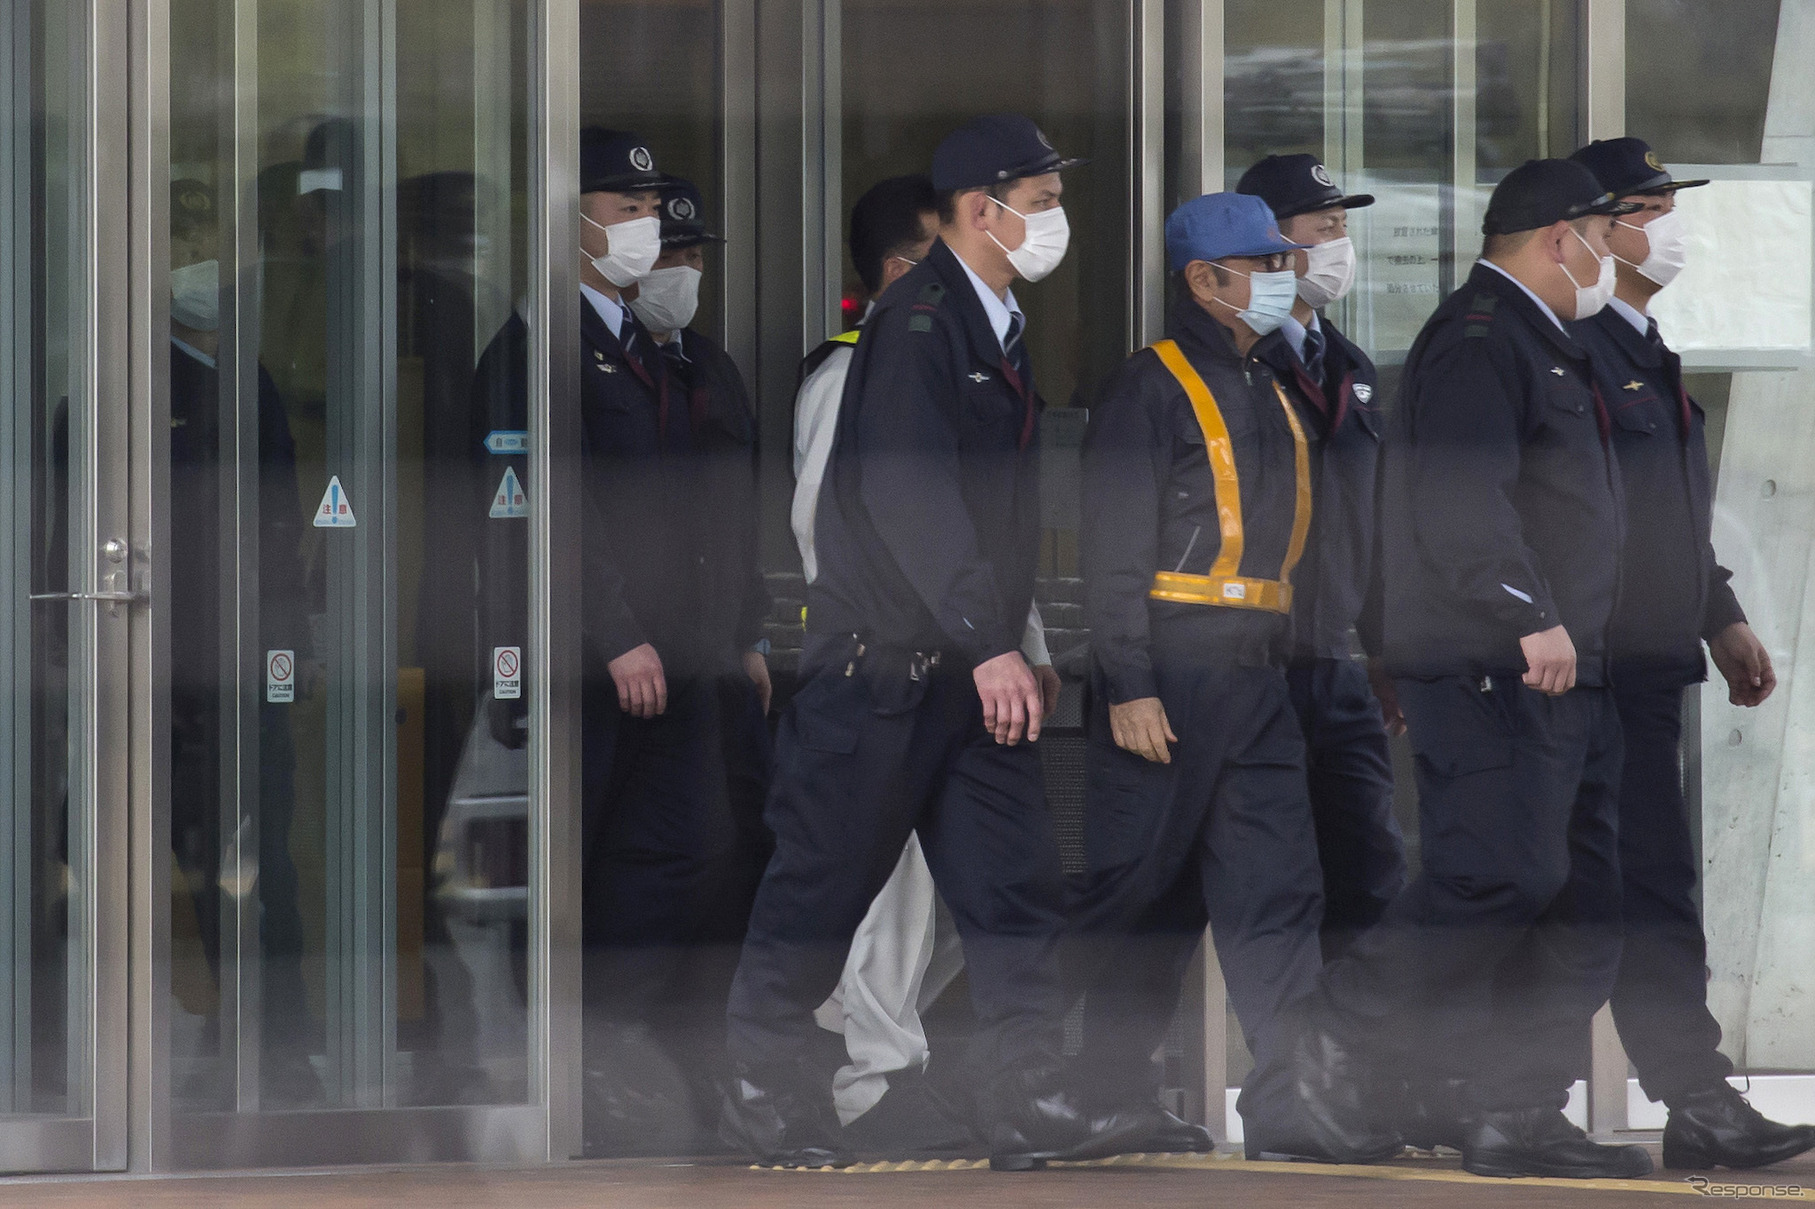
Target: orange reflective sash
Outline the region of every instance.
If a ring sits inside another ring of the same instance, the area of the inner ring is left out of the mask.
[[[1185,390],[1205,439],[1207,456],[1212,474],[1222,543],[1215,561],[1205,575],[1158,571],[1149,594],[1153,599],[1289,613],[1292,601],[1291,574],[1302,557],[1310,523],[1312,505],[1308,443],[1299,419],[1276,380],[1273,387],[1293,435],[1296,483],[1295,517],[1279,580],[1249,578],[1239,575],[1244,539],[1238,475],[1228,429],[1211,391],[1173,340],[1164,340],[1151,347]]]

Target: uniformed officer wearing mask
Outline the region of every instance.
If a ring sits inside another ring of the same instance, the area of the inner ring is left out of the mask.
[[[1622,746],[1610,686],[1609,632],[1619,577],[1623,509],[1606,408],[1585,352],[1563,325],[1598,313],[1612,293],[1615,265],[1606,248],[1613,221],[1637,209],[1612,197],[1579,164],[1541,159],[1514,169],[1493,192],[1486,212],[1484,253],[1465,283],[1436,310],[1407,355],[1400,405],[1386,443],[1382,522],[1385,539],[1385,652],[1416,757],[1424,867],[1379,923],[1325,969],[1298,1049],[1299,1089],[1331,1149],[1388,1138],[1366,1075],[1409,1071],[1415,1079],[1460,1081],[1453,1132],[1467,1170],[1483,1175],[1588,1178],[1644,1175],[1652,1165],[1643,1147],[1595,1145],[1562,1114],[1591,1018],[1612,988],[1619,952],[1616,808]]]
[[[1298,288],[1291,315],[1257,349],[1299,405],[1312,441],[1314,519],[1306,556],[1296,575],[1292,657],[1287,679],[1307,744],[1307,770],[1325,886],[1324,953],[1335,957],[1358,934],[1377,921],[1404,884],[1406,869],[1402,839],[1395,816],[1387,729],[1404,730],[1388,678],[1376,668],[1372,690],[1366,667],[1354,658],[1356,627],[1366,653],[1379,656],[1378,608],[1364,609],[1378,574],[1376,488],[1383,418],[1374,363],[1322,310],[1347,294],[1356,276],[1355,248],[1346,231],[1348,212],[1374,204],[1372,195],[1344,195],[1315,156],[1268,156],[1246,171],[1236,189],[1263,198],[1278,218],[1283,236],[1306,246],[1294,254]]]
[[[1284,237],[1265,201],[1222,192],[1188,201],[1167,218],[1165,243],[1177,293],[1165,340],[1132,356],[1102,391],[1084,443],[1081,555],[1094,662],[1087,722],[1085,845],[1087,866],[1076,914],[1087,986],[1081,1068],[1101,1110],[1143,1122],[1142,1150],[1209,1150],[1211,1138],[1159,1107],[1154,1052],[1162,1045],[1206,917],[1255,1065],[1239,1101],[1248,1153],[1330,1159],[1299,1129],[1280,1010],[1311,988],[1318,970],[1322,885],[1304,770],[1304,745],[1285,676],[1295,575],[1313,523],[1310,435],[1257,346],[1289,316],[1297,294],[1291,256],[1303,246]]]
[[[1059,1084],[1063,997],[1055,961],[1064,908],[1061,864],[1035,750],[1043,716],[1040,686],[1020,647],[1033,591],[1039,542],[1038,399],[1013,282],[1041,280],[1061,261],[1068,239],[1060,173],[1071,165],[1024,116],[996,115],[973,120],[938,145],[930,173],[939,197],[939,240],[877,302],[852,359],[815,526],[817,575],[810,587],[800,686],[782,723],[768,816],[777,850],[761,886],[732,996],[728,1034],[737,1069],[724,1114],[725,1136],[768,1165],[835,1166],[850,1162],[827,1085],[809,1069],[815,1010],[837,985],[853,934],[915,831],[962,938],[978,1023],[971,1062],[978,1085],[979,1124],[996,1166],[1019,1169],[1116,1149],[1112,1132],[1096,1128]]]
[[[740,675],[752,640],[744,602],[750,583],[747,548],[721,549],[714,536],[727,522],[701,468],[722,435],[694,400],[626,298],[662,255],[659,189],[667,182],[646,145],[634,134],[588,127],[580,137],[580,350],[583,734],[583,903],[586,1131],[589,1153],[677,1153],[697,1145],[698,1115],[712,1114],[691,1071],[685,1029],[677,1042],[669,1029],[690,1019],[691,967],[718,906],[723,871],[738,839],[727,796],[718,689],[725,675]],[[486,523],[487,647],[527,644],[526,520],[496,513]],[[485,429],[527,429],[527,326],[514,315],[483,357],[477,375]],[[494,702],[493,721],[503,740],[523,742],[521,701]],[[491,457],[488,488],[508,469],[527,484],[527,457]]]
[[[1644,141],[1628,137],[1594,142],[1570,157],[1592,171],[1605,189],[1643,208],[1618,220],[1607,244],[1616,261],[1615,293],[1605,311],[1570,326],[1573,338],[1588,350],[1613,419],[1611,433],[1628,504],[1620,602],[1613,619],[1614,697],[1625,736],[1619,829],[1625,940],[1610,1006],[1645,1093],[1671,1108],[1663,1140],[1664,1165],[1671,1168],[1754,1167],[1786,1159],[1815,1147],[1815,1128],[1784,1126],[1762,1117],[1726,1080],[1733,1063],[1718,1050],[1720,1027],[1706,1006],[1706,944],[1694,894],[1699,862],[1683,796],[1678,754],[1684,689],[1705,679],[1704,641],[1735,705],[1754,707],[1769,697],[1776,683],[1769,655],[1749,625],[1710,544],[1712,491],[1702,409],[1686,394],[1680,358],[1665,345],[1647,307],[1686,264],[1687,229],[1676,207],[1676,191],[1708,183],[1674,180]]]

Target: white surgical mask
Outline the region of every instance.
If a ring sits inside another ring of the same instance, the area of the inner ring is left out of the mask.
[[[1037,282],[1050,274],[1062,260],[1068,248],[1070,230],[1062,205],[1025,215],[992,197],[1003,209],[1022,218],[1025,224],[1025,235],[1021,245],[1012,250],[1007,248],[991,233],[986,233],[1005,253],[1012,268],[1027,282]]]
[[[702,272],[687,264],[653,270],[637,284],[637,296],[628,304],[647,329],[654,333],[669,333],[685,329],[697,313]]]
[[[1297,296],[1297,276],[1291,269],[1247,274],[1223,265],[1230,272],[1247,277],[1250,282],[1250,307],[1238,311],[1238,317],[1258,336],[1264,336],[1276,330],[1290,315]],[[1217,302],[1234,309],[1232,305],[1218,298]]]
[[[1563,264],[1558,263],[1576,290],[1574,319],[1581,320],[1591,317],[1604,309],[1614,294],[1616,282],[1615,259],[1610,255],[1599,257],[1599,275],[1595,282],[1587,286],[1581,286]],[[1592,253],[1592,248],[1576,229],[1571,227],[1572,234]]]
[[[218,330],[220,311],[219,261],[210,259],[171,270],[171,319],[193,330],[211,332]]]
[[[1345,237],[1312,246],[1306,249],[1307,267],[1305,275],[1297,280],[1297,296],[1316,310],[1344,297],[1353,285],[1357,266],[1355,250],[1351,238]]]
[[[588,258],[597,270],[614,286],[622,288],[635,284],[648,274],[661,253],[659,217],[649,216],[606,226],[581,213],[582,219],[606,233],[608,250],[604,255]]]
[[[1679,211],[1672,210],[1660,214],[1643,226],[1622,222],[1617,225],[1642,232],[1648,240],[1649,252],[1642,263],[1626,262],[1642,275],[1661,287],[1669,285],[1686,265],[1689,233],[1687,224]]]

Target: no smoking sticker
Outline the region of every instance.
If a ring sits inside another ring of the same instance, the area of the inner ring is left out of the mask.
[[[493,695],[495,700],[521,699],[521,648],[514,646],[494,648],[494,684]]]
[[[273,704],[293,703],[295,699],[295,660],[293,650],[273,650],[267,652],[266,669],[266,701]]]

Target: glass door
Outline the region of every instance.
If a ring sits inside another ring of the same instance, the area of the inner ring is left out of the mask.
[[[111,235],[125,232],[118,206],[103,211],[96,198],[125,198],[122,181],[101,179],[117,165],[118,143],[103,146],[102,125],[123,113],[124,91],[104,97],[95,58],[111,41],[98,33],[90,6],[73,0],[16,0],[0,13],[0,345],[0,641],[0,1171],[115,1169],[125,1165],[125,694],[131,615],[139,600],[143,562],[126,543],[122,350],[110,338],[123,288],[104,293],[102,266],[124,269]]]
[[[168,191],[169,346],[166,510],[173,548],[168,665],[172,889],[168,935],[169,1105],[176,1167],[530,1156],[542,1118],[532,1108],[530,732],[523,709],[536,670],[523,624],[495,644],[481,612],[494,607],[522,621],[530,595],[528,377],[531,11],[523,0],[170,0],[169,154],[146,187]]]

